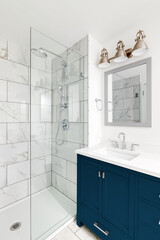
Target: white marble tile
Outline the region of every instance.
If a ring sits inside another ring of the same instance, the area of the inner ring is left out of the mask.
[[[51,122],[51,106],[45,105],[31,105],[31,122]]]
[[[57,138],[59,141],[60,143],[61,141],[66,139],[66,136],[67,132],[62,129],[61,125],[60,125],[58,133],[57,131],[58,127],[58,123],[52,123],[52,137],[54,140],[57,136]]]
[[[42,122],[41,121],[41,106],[39,105],[35,105],[31,104],[31,123],[37,122],[36,123]]]
[[[7,99],[7,81],[0,80],[0,101],[6,101]]]
[[[52,155],[52,171],[66,178],[66,160],[65,160],[61,158],[59,158],[54,155]]]
[[[25,181],[8,186],[1,189],[0,190],[0,208],[4,207],[14,202],[24,198],[28,196],[28,180],[25,180]]]
[[[81,228],[77,225],[77,220],[73,221],[68,227],[72,230],[71,231],[75,233]]]
[[[89,230],[86,226],[82,226],[76,233],[76,237],[77,235],[79,239],[84,240],[96,240],[101,239],[97,237],[99,236],[97,236]]]
[[[57,120],[57,106],[52,106],[52,121],[54,124]]]
[[[46,90],[45,88],[35,87],[31,87],[31,103],[33,104],[37,104],[41,105],[42,103],[45,104],[45,100]]]
[[[124,99],[124,109],[131,109],[135,108],[139,109],[140,107],[140,99],[138,98],[131,98],[129,99]]]
[[[30,161],[23,161],[25,162],[15,163],[17,164],[12,164],[7,166],[7,185],[13,184],[24,180],[29,179],[30,175]]]
[[[6,186],[6,166],[2,166],[4,167],[0,167],[0,188],[2,188]]]
[[[58,89],[54,89],[53,92],[53,94],[52,105],[56,105],[60,104],[60,99],[59,90]]]
[[[124,109],[124,100],[122,99],[114,99],[113,102],[113,110],[120,110]]]
[[[46,123],[46,127],[45,138],[50,139],[52,138],[52,123]]]
[[[67,179],[75,183],[77,183],[77,164],[67,161]]]
[[[69,130],[68,128],[67,135],[67,139],[68,141],[82,144],[83,142],[84,137],[83,126],[85,124],[81,123],[70,123]]]
[[[51,141],[47,139],[43,139],[45,140],[36,140],[31,142],[31,150],[32,148],[31,155],[31,159],[33,158],[37,158],[46,156],[51,155]]]
[[[40,87],[43,88],[51,89],[51,74],[37,69],[31,68],[31,85],[34,86]]]
[[[41,108],[41,121],[44,122],[51,122],[51,106],[47,105],[42,105]]]
[[[88,78],[88,56],[85,56],[84,59],[84,65],[83,76],[84,78]]]
[[[30,139],[30,128],[29,123],[8,123],[7,128],[7,143],[11,143],[20,142],[29,141]]]
[[[6,124],[1,123],[0,126],[0,144],[5,144],[6,142]]]
[[[81,144],[88,145],[88,123],[84,123],[83,126],[83,133],[84,131],[83,138],[83,143]]]
[[[4,102],[0,102],[0,122],[28,122],[29,120],[29,111],[28,106],[27,104],[13,103]]]
[[[83,114],[83,101],[82,103],[80,102],[70,102],[68,106],[68,110],[69,118],[68,116],[69,122],[81,122],[79,121],[83,118],[81,118]]]
[[[46,171],[51,171],[52,167],[52,156],[50,155],[48,156],[46,156]]]
[[[45,157],[41,157],[43,158],[33,159],[31,159],[31,176],[33,177],[39,175],[43,173],[45,173],[46,169],[46,161]]]
[[[26,48],[15,43],[9,41],[8,44],[8,59],[22,64],[29,66],[30,59],[29,56],[29,49]]]
[[[68,73],[68,77],[66,81],[67,84],[70,83],[78,81],[81,79],[80,70],[80,63],[81,62],[77,61],[73,63],[69,65],[68,65],[67,69]]]
[[[0,78],[6,80],[7,80],[24,84],[28,84],[29,82],[29,71],[28,67],[27,67],[23,65],[6,60],[0,59]]]
[[[2,58],[7,59],[8,57],[8,41],[5,40],[0,38],[0,58]]]
[[[54,240],[79,240],[79,239],[69,228],[65,228],[62,232],[60,232],[57,236],[52,239]]]
[[[87,36],[75,44],[73,46],[71,49],[76,52],[82,56],[86,56],[88,53],[88,36]]]
[[[0,145],[0,166],[4,166],[4,165],[18,162],[28,160],[28,143],[26,142],[22,143],[19,143],[3,145]]]
[[[64,144],[60,146],[58,145],[54,145],[54,141],[53,144],[52,149],[56,156],[63,158],[72,162],[75,162],[76,164],[77,160],[77,155],[75,154],[75,150],[80,148],[80,144],[67,142],[64,142]]]
[[[88,101],[82,101],[81,104],[81,110],[80,121],[83,122],[88,122]]]
[[[75,202],[76,202],[77,194],[77,188],[76,184],[73,183],[69,181],[63,177],[59,175],[55,174],[57,173],[52,172],[52,185],[61,192]]]
[[[47,173],[42,174],[38,176],[32,178],[31,181],[31,192],[32,194],[40,191],[51,186],[51,172],[47,172]]]
[[[45,127],[45,123],[31,123],[31,138],[32,140],[45,139],[45,131],[46,133]]]
[[[25,103],[29,103],[30,101],[30,87],[27,85],[14,83],[12,82],[8,82],[8,101],[13,102]]]
[[[115,80],[117,81],[113,81],[113,90],[119,89],[123,88],[123,80]],[[114,74],[113,77],[114,79]]]

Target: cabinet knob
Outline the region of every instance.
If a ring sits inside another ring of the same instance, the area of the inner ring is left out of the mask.
[[[105,172],[102,172],[102,178],[105,179]]]
[[[101,171],[98,171],[98,177],[101,178]]]

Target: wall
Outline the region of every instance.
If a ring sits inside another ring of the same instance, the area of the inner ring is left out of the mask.
[[[26,197],[30,194],[29,182],[30,174],[29,146],[30,136],[30,107],[30,97],[29,50],[12,42],[0,39],[0,209],[8,205]],[[32,193],[37,192],[51,185],[51,141],[49,141],[50,135],[49,124],[51,121],[51,115],[49,120],[43,119],[46,114],[47,106],[40,106],[40,96],[49,96],[51,89],[51,73],[45,73],[44,68],[44,62],[36,66],[35,64],[38,64],[37,59],[34,58],[31,78],[32,88],[32,97],[34,93],[34,98],[31,98],[33,105],[31,109],[32,111],[32,120],[33,122],[31,131],[32,133],[32,166]],[[40,117],[42,121],[41,124]]]
[[[52,64],[53,82],[52,116],[52,122],[53,120],[52,129],[53,148],[52,151],[52,185],[57,189],[64,194],[69,198],[76,202],[77,190],[76,183],[77,185],[77,157],[74,150],[84,147],[88,144],[88,75],[88,37],[84,38],[62,54],[67,64],[67,68],[62,68],[62,61],[57,58],[54,59]],[[59,117],[60,92],[57,85],[61,85],[66,93],[65,103],[66,101],[68,103],[68,107],[62,111],[62,116],[60,120]],[[58,122],[64,119],[69,120],[69,127],[68,131],[63,131],[60,124],[60,130],[56,139],[57,130],[58,126]],[[61,145],[56,144],[57,141]],[[65,140],[63,143],[63,138]]]
[[[152,127],[150,128],[121,127],[109,127],[105,126],[103,121],[102,128],[103,135],[101,140],[105,142],[109,139],[113,138],[117,138],[119,132],[126,132],[126,140],[135,143],[140,143],[140,150],[151,151],[159,151],[160,147],[159,135],[160,131],[160,109],[158,106],[160,99],[159,91],[160,85],[160,80],[159,82],[160,74],[159,62],[160,50],[159,45],[160,39],[159,24],[160,20],[160,16],[156,14],[156,8],[155,13],[151,15],[153,17],[144,18],[142,13],[142,19],[140,23],[134,23],[136,24],[129,27],[131,28],[126,29],[125,33],[119,35],[110,41],[103,45],[103,47],[107,48],[110,57],[114,56],[115,52],[116,44],[120,38],[125,42],[126,49],[134,45],[134,39],[137,32],[140,28],[144,30],[147,36],[146,41],[150,50],[147,54],[141,57],[137,57],[130,59],[127,63],[119,64],[115,64],[105,70],[106,71],[122,66],[141,59],[146,58],[152,56]],[[103,90],[102,86],[102,95],[104,98]],[[103,84],[103,78],[102,80]]]

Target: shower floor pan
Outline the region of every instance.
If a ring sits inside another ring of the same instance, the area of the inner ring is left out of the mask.
[[[0,210],[0,239],[7,240],[11,239],[14,240],[43,240],[47,239],[48,240],[50,235],[51,235],[63,226],[67,222],[71,219],[75,217],[76,213],[76,204],[54,188],[50,186],[50,188],[44,190],[36,194],[31,197],[31,208],[30,207],[30,197],[26,198]],[[13,231],[9,230],[14,223],[20,223],[21,226],[15,224],[15,228],[18,226],[17,230]],[[32,236],[30,239],[30,210],[32,208],[31,215],[31,228]]]

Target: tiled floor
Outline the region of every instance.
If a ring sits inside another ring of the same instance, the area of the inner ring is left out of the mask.
[[[75,220],[73,223],[72,223],[61,232],[55,237],[51,240],[100,240],[100,238],[99,238],[94,234],[87,228],[84,226],[83,225],[80,229],[77,225]]]

